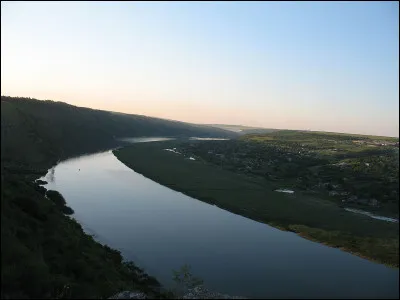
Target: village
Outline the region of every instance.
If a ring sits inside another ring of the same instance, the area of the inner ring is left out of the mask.
[[[398,207],[399,190],[398,185],[398,141],[391,141],[367,139],[336,138],[331,136],[323,138],[311,134],[299,133],[296,138],[269,134],[254,136],[245,136],[238,139],[226,141],[209,141],[205,142],[193,141],[182,144],[178,151],[194,159],[214,164],[234,172],[263,177],[268,181],[284,187],[307,193],[318,194],[335,202],[339,205],[352,205],[377,209],[383,207]]]

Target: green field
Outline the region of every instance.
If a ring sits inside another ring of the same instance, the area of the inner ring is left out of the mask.
[[[340,248],[366,258],[388,265],[398,267],[398,250],[399,246],[398,235],[398,225],[377,220],[361,215],[356,215],[345,211],[333,202],[319,197],[295,193],[291,195],[275,192],[276,184],[259,177],[230,171],[202,159],[190,160],[182,155],[167,151],[162,149],[175,147],[185,149],[187,142],[169,141],[137,144],[113,151],[117,158],[129,167],[149,178],[170,188],[184,193],[197,199],[213,204],[230,211],[283,229],[293,231],[304,237],[318,241],[331,246]]]
[[[318,197],[330,200],[338,205],[353,206],[375,213],[398,218],[399,204],[399,156],[398,139],[392,138],[316,132],[307,132],[283,130],[275,133],[246,135],[229,141],[210,141],[206,143],[187,143],[180,146],[179,150],[186,154],[236,173],[259,177],[280,187],[285,187],[302,193],[318,195]]]

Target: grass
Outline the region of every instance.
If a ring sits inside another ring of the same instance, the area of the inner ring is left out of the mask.
[[[166,148],[179,147],[179,141],[169,141],[137,144],[114,151],[115,156],[122,162],[139,173],[170,188],[205,202],[216,205],[237,214],[286,230],[296,232],[301,236],[324,243],[390,266],[398,267],[399,263],[398,254],[398,225],[372,219],[365,216],[353,214],[345,211],[330,201],[313,196],[300,194],[288,195],[272,191],[279,186],[257,177],[252,177],[228,171],[200,160],[193,161],[171,152],[162,150]]]

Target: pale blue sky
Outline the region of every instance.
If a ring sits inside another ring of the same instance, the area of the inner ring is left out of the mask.
[[[63,101],[80,106],[142,114],[198,123],[215,123],[238,124],[279,128],[320,130],[398,136],[399,124],[399,2],[152,2],[56,2],[52,3],[8,2],[1,1],[1,94]]]

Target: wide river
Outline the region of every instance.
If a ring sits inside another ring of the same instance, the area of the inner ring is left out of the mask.
[[[197,200],[163,186],[133,171],[120,162],[110,151],[65,160],[50,170],[44,178],[49,183],[44,187],[61,192],[75,212],[73,217],[79,221],[87,232],[93,235],[98,241],[121,251],[125,259],[132,260],[167,287],[172,284],[173,271],[186,264],[190,265],[193,274],[203,279],[207,287],[218,292],[241,296],[261,298],[399,298],[399,271],[314,242],[309,241],[289,232],[284,232],[264,224],[231,213],[209,204]]]

